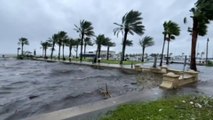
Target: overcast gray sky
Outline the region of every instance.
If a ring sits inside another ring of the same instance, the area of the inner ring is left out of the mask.
[[[143,24],[145,27],[145,33],[142,37],[137,35],[131,36],[129,34],[128,38],[134,40],[134,44],[133,47],[127,47],[126,53],[141,53],[141,48],[138,44],[139,40],[146,35],[152,36],[155,41],[155,45],[146,49],[146,52],[151,53],[160,53],[163,41],[163,37],[162,33],[163,29],[162,25],[164,21],[172,20],[180,25],[181,29],[181,35],[171,42],[170,52],[176,55],[183,53],[184,52],[189,55],[191,46],[191,37],[187,31],[187,27],[191,26],[191,22],[189,9],[193,7],[196,0],[0,0],[0,53],[16,53],[18,38],[23,37],[28,38],[30,45],[25,47],[25,50],[33,51],[36,48],[37,53],[41,53],[40,44],[41,41],[45,41],[55,33],[62,30],[67,32],[70,37],[77,38],[79,35],[73,30],[74,24],[79,25],[79,21],[84,19],[92,22],[94,29],[96,35],[103,34],[110,38],[116,43],[116,47],[111,49],[117,52],[121,52],[121,42],[122,36],[116,37],[113,33],[113,28],[115,28],[114,22],[121,23],[121,19],[124,14],[133,9],[142,12]],[[206,40],[209,36],[210,40],[210,56],[213,57],[213,27],[211,23],[209,27],[208,35],[204,37],[199,37],[198,46],[198,52],[205,51]],[[188,24],[183,24],[183,18],[188,17]],[[90,50],[95,50],[96,47],[89,47]]]

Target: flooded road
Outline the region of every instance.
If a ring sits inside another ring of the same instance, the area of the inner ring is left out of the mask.
[[[213,79],[211,74],[213,74],[213,68],[201,66],[197,68],[200,70],[199,79],[198,83],[175,90],[170,91],[161,89],[157,86],[159,83],[159,76],[144,74],[137,75],[133,74],[128,74],[116,69],[95,69],[91,67],[87,66],[81,66],[69,64],[57,63],[51,63],[35,61],[24,61],[26,60],[19,61],[12,59],[8,60],[0,60],[0,120],[16,120],[43,113],[51,112],[57,110],[92,102],[103,100],[103,96],[100,94],[99,89],[104,89],[106,84],[112,97],[123,95],[136,91],[144,92],[145,95],[147,90],[147,93],[154,93],[150,96],[158,98],[165,97],[173,95],[196,94],[200,94],[204,95],[213,96]],[[142,76],[149,79],[148,83],[147,80],[141,84],[137,84],[137,79]],[[182,69],[182,65],[171,65],[172,68]]]
[[[134,91],[139,91],[143,89],[143,86],[137,84],[137,80],[135,75],[131,74],[126,74],[118,70],[114,69],[105,69],[107,70],[99,69],[95,69],[91,67],[87,66],[81,66],[69,64],[57,63],[51,63],[35,61],[19,61],[11,59],[9,60],[1,60],[0,63],[0,120],[16,120],[38,114],[43,113],[49,112],[74,106],[100,100],[103,100],[103,96],[99,92],[100,89],[104,89],[107,83],[107,85],[110,93],[112,97],[118,96]]]

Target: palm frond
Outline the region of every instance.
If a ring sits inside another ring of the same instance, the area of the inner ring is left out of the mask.
[[[29,42],[27,38],[23,37],[22,36],[19,40],[18,44],[21,45],[29,45]]]
[[[125,43],[126,46],[133,46],[133,40],[129,40],[127,39]],[[123,42],[124,42],[124,41],[123,40]]]
[[[124,26],[122,24],[114,23],[112,23],[120,27]]]
[[[122,21],[121,24],[115,23],[114,24],[120,27],[120,29],[116,28],[113,31],[115,36],[116,34],[118,37],[118,34],[122,31],[127,31],[132,35],[134,35],[135,32],[136,34],[140,35],[144,34],[144,30],[145,30],[143,25],[142,24],[142,20],[141,13],[137,11],[132,10],[128,12],[122,17]]]
[[[145,36],[142,40],[139,41],[140,46],[145,48],[146,47],[153,46],[154,44],[153,38],[149,36]]]
[[[123,29],[119,27],[118,28],[114,28],[113,31],[115,36],[116,34],[117,38],[118,36],[121,31],[123,35]]]
[[[164,25],[164,33],[170,36],[179,36],[180,32],[180,28],[177,23],[173,22],[171,20],[167,22],[164,22],[163,27]]]
[[[79,33],[80,33],[80,36],[86,35],[87,36],[94,36],[94,32],[93,29],[95,28],[92,27],[92,23],[88,21],[84,20],[81,20],[80,23],[79,28],[77,25],[73,25],[75,26],[74,30]]]

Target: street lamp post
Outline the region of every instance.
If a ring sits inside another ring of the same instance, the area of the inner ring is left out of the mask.
[[[208,64],[208,48],[209,38],[207,39],[206,50],[206,64]]]

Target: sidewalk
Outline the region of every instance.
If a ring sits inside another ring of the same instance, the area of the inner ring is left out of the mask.
[[[114,64],[100,63],[85,62],[83,60],[82,62],[78,61],[71,61],[71,62],[67,60],[66,61],[60,60],[56,60],[46,59],[40,58],[36,58],[32,60],[44,61],[51,62],[58,62],[70,64],[84,65],[93,66],[98,66],[112,68],[119,68],[130,69],[134,69],[134,65],[126,65]]]

